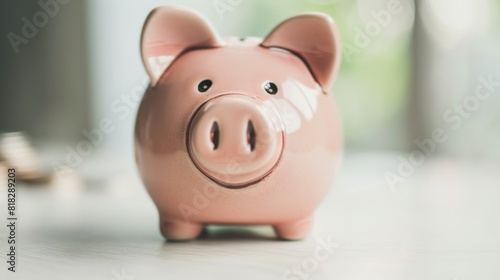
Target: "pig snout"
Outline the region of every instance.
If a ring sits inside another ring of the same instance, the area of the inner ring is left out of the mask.
[[[244,187],[256,182],[272,172],[279,160],[283,151],[284,141],[283,132],[275,128],[276,118],[270,110],[266,110],[261,100],[248,96],[236,94],[227,94],[212,99],[203,104],[197,111],[190,122],[187,138],[187,147],[192,161],[201,172],[222,186],[232,188]]]

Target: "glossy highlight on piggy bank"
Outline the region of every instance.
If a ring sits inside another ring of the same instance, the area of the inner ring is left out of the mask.
[[[328,93],[335,79],[340,63],[340,38],[335,23],[328,15],[317,13],[308,13],[295,16],[281,23],[264,38],[221,38],[207,20],[196,12],[185,8],[164,6],[153,10],[145,22],[141,40],[141,55],[152,84],[145,93],[138,112],[135,131],[135,152],[138,169],[144,184],[159,211],[161,233],[169,240],[189,240],[197,237],[205,226],[211,224],[272,225],[278,237],[291,240],[304,238],[311,230],[313,213],[331,186],[342,148],[342,134],[339,116],[334,98]]]

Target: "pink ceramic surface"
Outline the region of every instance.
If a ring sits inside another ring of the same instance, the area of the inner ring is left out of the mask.
[[[328,93],[340,65],[340,39],[334,22],[327,15],[316,13],[302,14],[284,21],[263,40],[256,38],[239,39],[235,38],[221,39],[207,21],[196,12],[180,7],[162,7],[154,10],[147,19],[143,30],[141,48],[143,61],[151,80],[151,87],[146,91],[138,112],[135,133],[135,149],[137,165],[144,184],[159,210],[161,232],[169,240],[182,240],[196,238],[206,224],[266,224],[274,226],[277,236],[286,239],[301,239],[311,230],[313,213],[331,186],[335,170],[340,158],[342,139],[339,117],[334,99]]]

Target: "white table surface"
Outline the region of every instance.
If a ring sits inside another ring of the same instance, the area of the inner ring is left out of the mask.
[[[196,279],[306,279],[461,280],[500,280],[500,162],[476,162],[436,157],[425,161],[407,181],[392,189],[385,183],[384,172],[397,170],[397,154],[350,154],[345,157],[334,186],[317,212],[313,234],[306,241],[277,241],[270,227],[213,227],[200,239],[186,243],[166,243],[159,234],[156,209],[133,171],[112,176],[103,181],[81,183],[70,179],[52,188],[19,188],[18,264],[16,273],[8,272],[5,260],[7,241],[5,187],[0,185],[1,192],[0,210],[1,214],[0,239],[1,256],[0,279],[103,279],[107,280]],[[319,239],[333,241],[337,247],[321,261],[312,260]],[[285,273],[298,267],[304,275]]]

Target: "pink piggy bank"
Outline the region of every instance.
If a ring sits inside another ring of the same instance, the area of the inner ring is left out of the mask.
[[[135,154],[140,175],[159,212],[161,233],[168,240],[189,240],[197,237],[207,224],[272,225],[279,238],[291,240],[304,238],[311,230],[313,213],[330,188],[341,155],[342,137],[339,115],[333,97],[328,94],[340,65],[340,38],[335,24],[329,16],[318,13],[306,13],[291,18],[278,25],[265,39],[253,38],[221,38],[201,15],[189,9],[176,7],[160,7],[151,12],[145,23],[141,40],[141,51],[143,62],[151,80],[151,85],[145,93],[138,112],[135,130]]]

